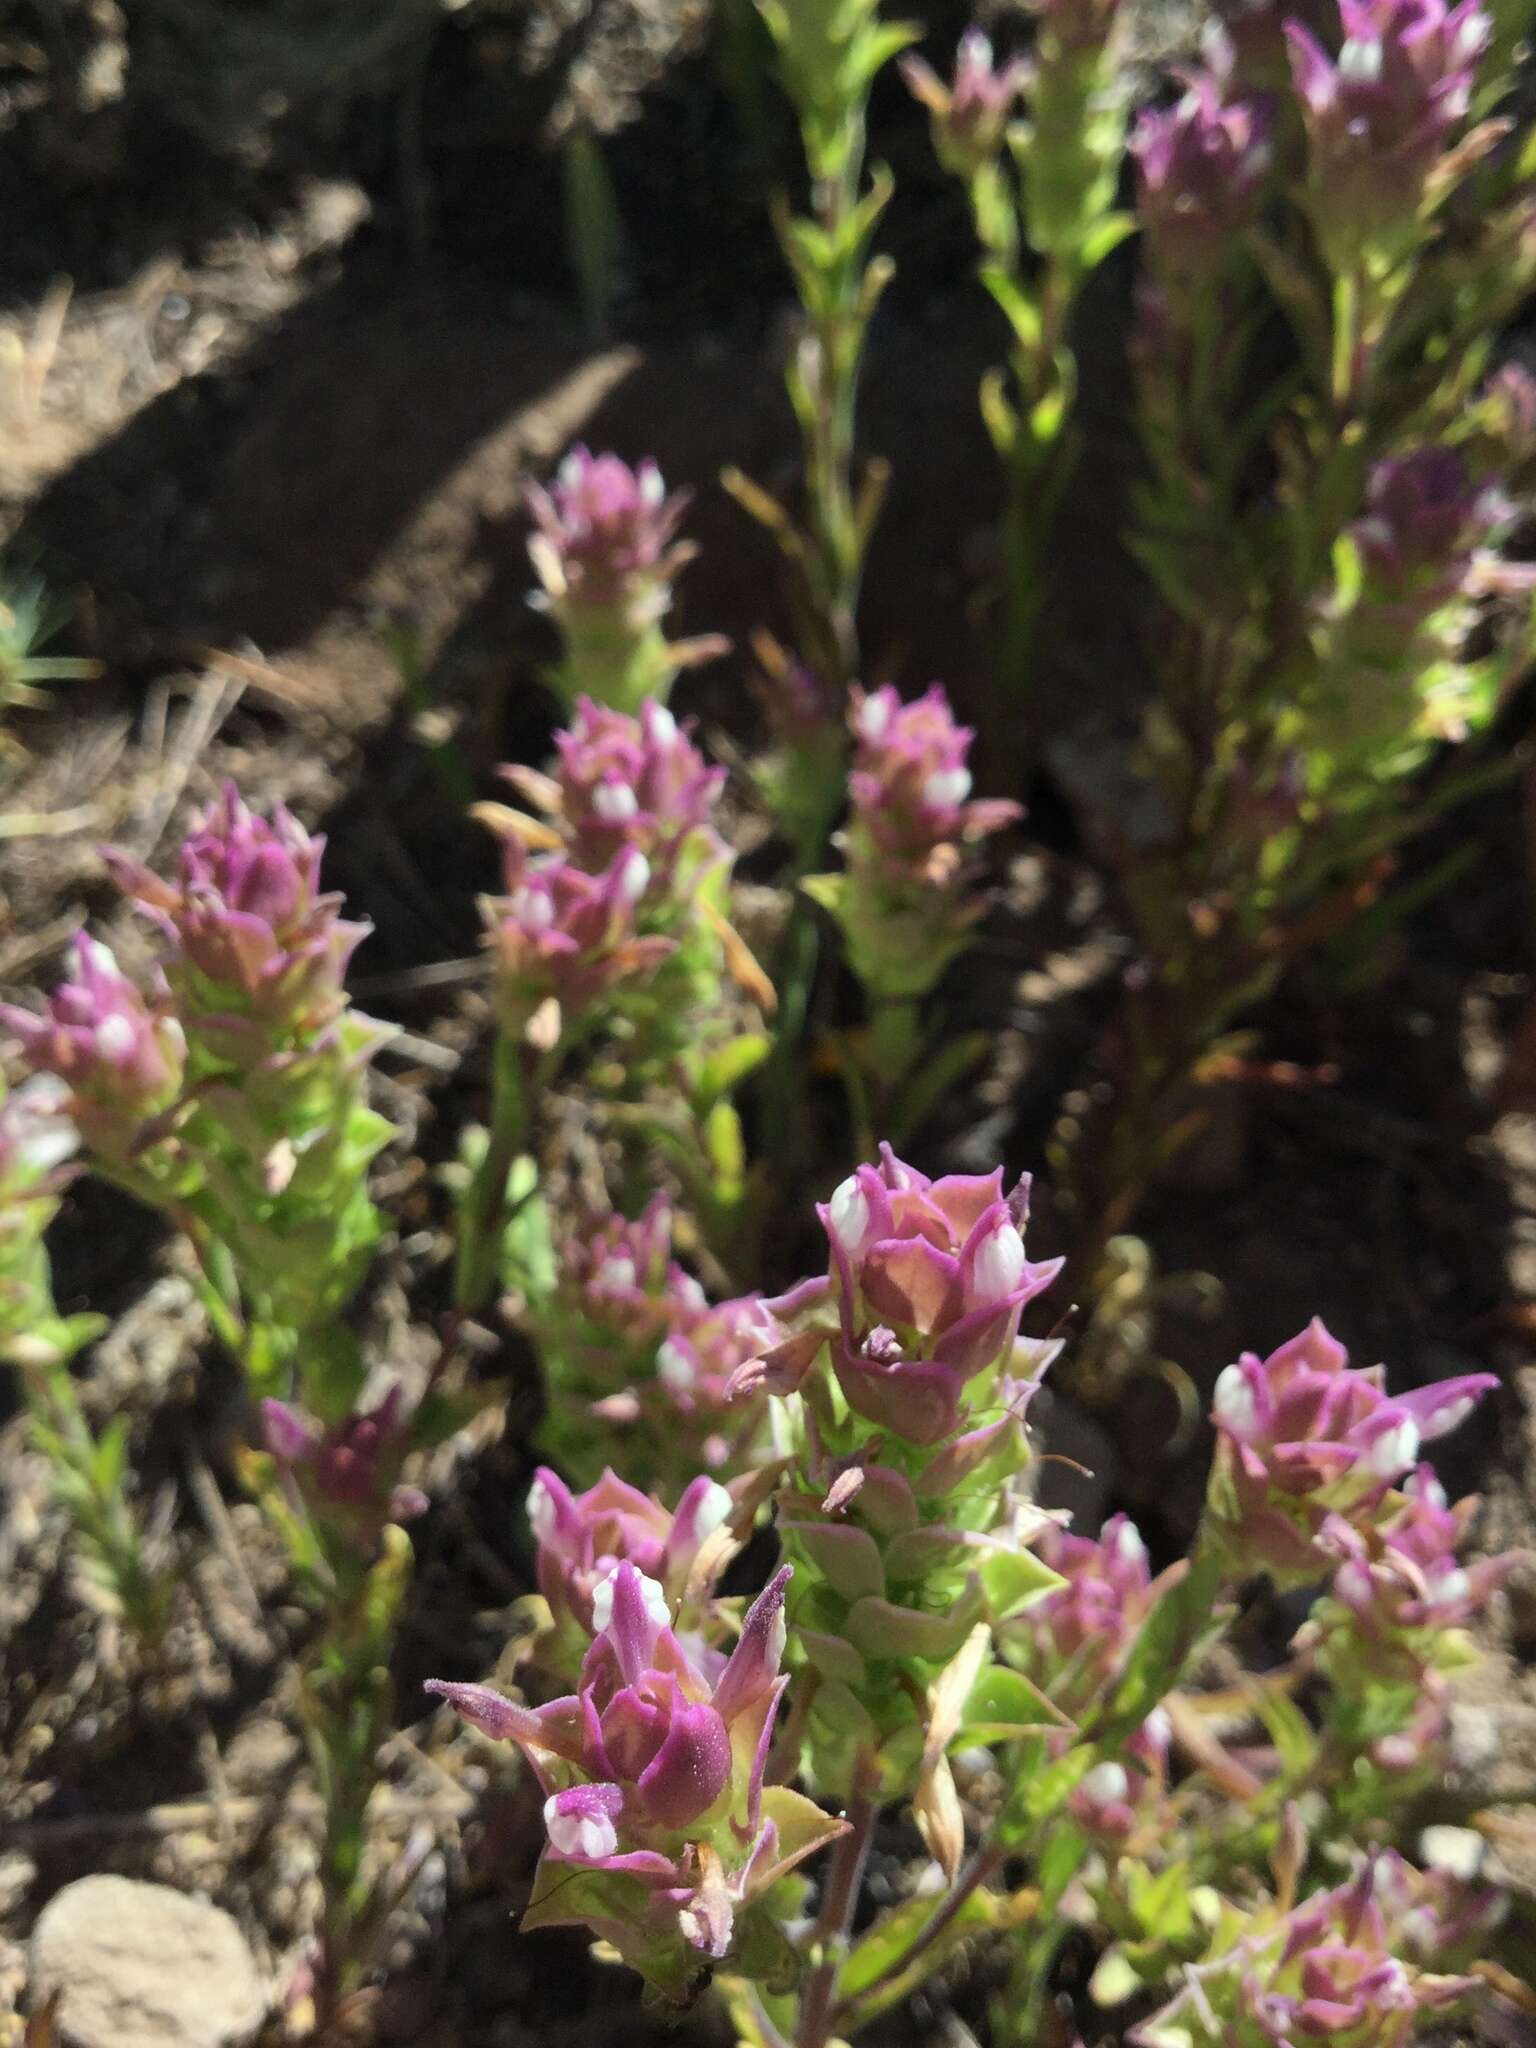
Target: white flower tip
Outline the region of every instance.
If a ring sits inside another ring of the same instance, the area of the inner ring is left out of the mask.
[[[1093,1767],[1081,1781],[1082,1793],[1095,1804],[1104,1805],[1123,1802],[1128,1797],[1129,1779],[1124,1767],[1114,1761],[1104,1761]]]
[[[1372,1440],[1366,1454],[1366,1465],[1377,1477],[1389,1480],[1398,1476],[1415,1463],[1420,1449],[1420,1432],[1412,1417],[1405,1415]]]
[[[559,1854],[595,1859],[615,1854],[617,1847],[617,1835],[612,1819],[601,1811],[562,1812],[560,1805],[561,1795],[555,1794],[545,1802],[543,1814],[550,1843]]]
[[[123,1015],[115,1013],[107,1016],[96,1026],[94,1037],[96,1047],[104,1059],[113,1062],[127,1059],[135,1051],[136,1035],[132,1023]]]
[[[557,471],[557,478],[560,485],[573,489],[580,485],[585,473],[585,464],[582,456],[573,451],[562,460]]]
[[[639,494],[642,502],[651,507],[659,507],[665,499],[665,487],[662,475],[654,462],[646,462],[641,465],[638,478]]]
[[[600,1285],[615,1290],[631,1288],[637,1284],[637,1270],[632,1258],[625,1254],[613,1254],[604,1259],[598,1269],[595,1278]]]
[[[1146,1546],[1135,1524],[1127,1520],[1119,1525],[1112,1540],[1116,1556],[1125,1563],[1134,1565],[1146,1557]]]
[[[1473,1411],[1477,1404],[1474,1396],[1463,1394],[1434,1411],[1431,1419],[1433,1435],[1438,1436],[1449,1433],[1459,1427]]]
[[[1470,1595],[1471,1583],[1466,1571],[1461,1566],[1453,1565],[1442,1572],[1429,1578],[1426,1583],[1431,1597],[1437,1603],[1458,1604]]]
[[[516,891],[511,900],[510,909],[513,919],[526,930],[541,930],[549,928],[554,922],[555,915],[553,901],[548,891],[542,888],[525,885]]]
[[[678,728],[674,715],[664,705],[651,701],[648,713],[649,737],[654,745],[669,746],[677,740]]]
[[[1018,1286],[1025,1268],[1025,1248],[1018,1230],[1010,1223],[1003,1223],[978,1245],[974,1262],[973,1275],[975,1292],[981,1300],[998,1300],[1012,1293]]]
[[[624,823],[634,818],[639,807],[633,789],[621,783],[603,782],[594,789],[592,800],[592,807],[597,816],[605,822],[612,824]]]
[[[594,1631],[600,1634],[608,1629],[612,1621],[615,1591],[620,1567],[615,1567],[594,1589],[592,1601]],[[669,1628],[671,1616],[664,1590],[656,1581],[638,1572],[642,1601],[648,1618],[656,1628]]]
[[[695,1527],[698,1539],[701,1543],[729,1520],[734,1508],[732,1497],[727,1489],[717,1482],[711,1481],[701,1498],[695,1517]]]
[[[770,1627],[768,1642],[768,1656],[771,1667],[776,1670],[780,1668],[787,1645],[787,1619],[785,1607],[781,1604],[774,1615]]]
[[[111,948],[102,941],[82,931],[76,937],[74,950],[81,971],[88,967],[94,969],[98,974],[123,979],[122,972]]]
[[[1383,47],[1380,41],[1349,38],[1341,47],[1336,68],[1340,77],[1358,83],[1371,84],[1380,77],[1383,66]]]
[[[651,881],[651,867],[645,856],[635,849],[631,849],[622,867],[619,878],[619,890],[623,898],[631,904],[637,903],[644,895]]]
[[[1487,1845],[1483,1836],[1475,1830],[1447,1824],[1435,1824],[1424,1829],[1420,1838],[1420,1855],[1430,1869],[1444,1872],[1464,1883],[1475,1882],[1487,1862]]]
[[[936,771],[927,778],[923,792],[926,803],[936,808],[946,808],[963,803],[969,795],[972,785],[972,777],[967,769],[958,766]]]
[[[1225,1368],[1216,1381],[1213,1396],[1213,1414],[1215,1421],[1237,1435],[1243,1435],[1252,1429],[1257,1419],[1257,1404],[1247,1374],[1241,1365],[1234,1363]]]
[[[856,1256],[862,1248],[870,1220],[869,1204],[856,1176],[849,1176],[836,1188],[829,1205],[829,1214],[832,1230],[842,1248],[851,1256]]]
[[[892,715],[890,701],[882,695],[876,694],[866,698],[858,711],[857,721],[859,735],[868,742],[876,742],[884,735],[890,724]]]
[[[554,1502],[543,1479],[535,1478],[530,1487],[527,1499],[527,1514],[536,1540],[540,1545],[548,1544],[553,1537],[556,1519]]]
[[[1168,1710],[1160,1705],[1152,1710],[1143,1724],[1143,1732],[1150,1743],[1161,1752],[1171,1748],[1173,1737],[1173,1724]]]
[[[695,1376],[693,1361],[675,1341],[669,1338],[663,1341],[656,1354],[655,1367],[657,1379],[672,1392],[683,1392],[691,1389]]]

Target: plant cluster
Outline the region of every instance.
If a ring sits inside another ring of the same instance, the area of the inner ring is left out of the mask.
[[[526,1501],[532,1591],[510,1659],[434,1679],[445,1751],[536,1784],[543,1836],[522,1926],[575,1925],[674,2002],[712,1986],[745,2048],[832,2048],[983,1946],[993,1955],[990,2041],[1042,2041],[1068,1939],[1093,1945],[1083,2009],[1148,2048],[1256,2048],[1316,2039],[1392,2048],[1501,1979],[1502,1895],[1474,1871],[1449,1769],[1454,1677],[1474,1660],[1473,1631],[1520,1556],[1464,1557],[1477,1502],[1451,1502],[1426,1453],[1497,1385],[1481,1371],[1402,1392],[1317,1322],[1214,1382],[1208,1490],[1186,1553],[1159,1568],[1124,1514],[1082,1530],[1040,1504],[1031,1405],[1074,1368],[1064,1282],[1151,1272],[1125,1225],[1199,1115],[1198,1084],[1234,1061],[1243,1010],[1380,902],[1392,849],[1487,770],[1445,765],[1487,729],[1529,646],[1529,574],[1497,553],[1536,443],[1536,386],[1493,360],[1492,336],[1536,271],[1532,143],[1503,112],[1514,34],[1475,0],[1344,0],[1335,40],[1257,12],[1211,34],[1178,99],[1130,127],[1135,213],[1115,204],[1127,124],[1116,0],[1039,0],[1032,52],[999,65],[979,30],[966,35],[950,83],[907,58],[943,166],[963,183],[1011,355],[981,401],[1005,469],[999,731],[1014,724],[1072,446],[1072,318],[1097,264],[1140,227],[1132,364],[1144,460],[1129,536],[1154,592],[1157,684],[1135,762],[1153,825],[1099,820],[1136,944],[1094,1104],[1049,1160],[1066,1256],[1031,1256],[1031,1181],[913,1165],[930,1113],[988,1047],[946,1032],[938,1005],[988,913],[987,860],[1022,808],[972,787],[971,741],[940,683],[913,697],[865,675],[856,608],[884,472],[857,455],[857,378],[888,261],[874,247],[891,180],[865,164],[870,86],[915,35],[864,0],[760,0],[809,170],[809,213],[778,217],[804,315],[789,379],[805,470],[793,512],[738,476],[732,487],[784,544],[795,646],[756,642],[770,743],[736,790],[668,699],[676,676],[724,643],[668,639],[687,506],[650,463],[577,448],[528,497],[536,597],[560,643],[546,678],[563,716],[549,763],[500,771],[514,799],[473,806],[500,843],[501,887],[482,901],[490,1012],[488,1113],[445,1170],[445,1305],[430,1361],[373,1360],[359,1302],[389,1223],[369,1171],[395,1135],[368,1086],[389,1028],[354,1008],[346,971],[367,930],[323,884],[324,840],[225,787],[194,822],[165,874],[112,850],[105,863],[141,932],[128,966],[86,932],[42,1009],[0,1008],[26,1079],[0,1099],[0,1360],[16,1369],[87,1579],[150,1658],[162,1652],[175,1592],[133,1486],[123,1418],[98,1429],[71,1367],[102,1325],[54,1304],[44,1237],[73,1174],[89,1170],[178,1232],[241,1390],[232,1467],[275,1531],[301,1604],[295,1695],[322,1804],[321,1910],[303,1980],[321,2030],[341,2024],[421,1856],[382,1866],[369,1830],[419,1527],[451,1482],[438,1450],[508,1392],[471,1368],[462,1339],[478,1325],[513,1325],[536,1364],[538,1468]],[[739,929],[732,805],[757,801],[790,903],[762,966]],[[1269,1668],[1248,1669],[1240,1625],[1259,1584],[1297,1607]],[[602,1166],[573,1200],[550,1128],[576,1089]],[[1125,1341],[1144,1304],[1134,1285],[1087,1295],[1091,1340]],[[923,1852],[877,1904],[864,1893],[871,1848],[906,1828]],[[807,1184],[825,1188],[811,1272],[784,1273]],[[858,1015],[823,1028],[834,951]]]

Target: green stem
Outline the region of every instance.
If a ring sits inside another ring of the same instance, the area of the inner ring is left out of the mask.
[[[1341,422],[1353,412],[1359,353],[1361,300],[1360,279],[1355,271],[1340,273],[1334,282],[1331,384],[1335,407]]]
[[[816,1933],[821,1955],[806,1990],[795,2048],[826,2048],[832,2033],[838,1976],[846,1956],[878,1806],[862,1793],[853,1799],[847,1814],[848,1827],[836,1844]]]
[[[488,1149],[475,1175],[461,1219],[453,1306],[458,1310],[470,1314],[482,1308],[494,1289],[506,1211],[507,1184],[512,1165],[524,1147],[527,1118],[527,1053],[522,1043],[501,1031],[496,1038],[493,1059],[492,1119]]]

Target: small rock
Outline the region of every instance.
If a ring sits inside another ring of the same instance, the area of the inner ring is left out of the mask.
[[[95,1875],[68,1885],[49,1902],[35,1926],[30,1945],[30,1995],[35,2006],[57,1987],[64,1994],[59,2019],[66,2048],[240,2048],[253,2039],[267,2012],[268,1998],[258,1969],[236,1921],[220,1908],[162,1886],[111,1875]]]

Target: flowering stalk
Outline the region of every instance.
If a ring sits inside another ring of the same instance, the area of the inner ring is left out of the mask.
[[[1144,117],[1133,143],[1146,257],[1133,350],[1150,469],[1132,538],[1164,605],[1163,684],[1134,766],[1145,801],[1087,820],[1119,872],[1140,952],[1106,1048],[1107,1086],[1090,1115],[1061,1133],[1061,1163],[1078,1213],[1075,1273],[1088,1286],[1109,1238],[1128,1224],[1148,1185],[1199,1122],[1198,1082],[1230,1065],[1223,1034],[1293,961],[1324,946],[1382,888],[1394,846],[1457,793],[1449,776],[1425,798],[1411,779],[1435,750],[1485,731],[1532,643],[1532,626],[1466,652],[1479,601],[1492,591],[1523,598],[1531,578],[1492,553],[1505,516],[1497,471],[1520,461],[1521,415],[1497,382],[1478,394],[1507,290],[1524,291],[1536,259],[1531,209],[1514,161],[1488,156],[1490,130],[1464,131],[1484,29],[1476,9],[1350,3],[1337,64],[1301,29],[1291,31],[1291,99],[1254,96],[1230,40],[1214,35],[1177,108]],[[1295,328],[1303,360],[1298,379],[1251,396],[1253,338],[1276,302]],[[1295,201],[1270,169],[1294,139],[1308,166]]]
[[[756,1294],[711,1304],[702,1287],[672,1256],[673,1209],[666,1195],[657,1194],[634,1223],[615,1216],[592,1218],[571,1232],[558,1251],[556,1283],[532,1315],[549,1384],[550,1408],[544,1440],[568,1470],[592,1473],[610,1443],[628,1469],[666,1486],[700,1470],[750,1471],[763,1447],[763,1404],[729,1400],[732,1376],[759,1348],[770,1322]]]
[[[895,268],[888,256],[870,253],[894,184],[884,165],[865,180],[867,107],[874,79],[915,34],[909,26],[880,20],[880,0],[756,0],[777,48],[781,80],[797,112],[810,183],[810,216],[795,219],[782,199],[775,206],[776,230],[798,290],[803,326],[786,368],[786,383],[802,441],[802,509],[798,517],[734,468],[722,480],[744,506],[775,536],[787,562],[796,655],[830,702],[830,716],[817,719],[809,750],[790,748],[793,806],[780,816],[791,838],[791,885],[823,860],[841,801],[845,748],[837,719],[860,669],[857,612],[866,554],[887,488],[890,467],[882,458],[858,465],[856,441],[858,383],[869,324]],[[765,1123],[776,1134],[775,1169],[792,1177],[804,1161],[809,1141],[800,1074],[821,946],[815,914],[796,899],[773,969],[783,1006],[776,1050],[766,1078]]]
[[[716,636],[669,644],[662,631],[677,576],[697,550],[675,536],[689,499],[685,492],[668,495],[656,464],[648,458],[632,469],[614,454],[593,455],[579,444],[563,458],[552,486],[528,484],[525,495],[535,526],[527,545],[541,586],[530,601],[555,619],[563,641],[563,660],[546,678],[569,709],[584,695],[616,711],[635,712],[646,698],[664,701],[677,670],[719,654],[724,645]]]
[[[879,0],[855,0],[835,8],[814,0],[757,0],[778,50],[782,82],[797,111],[811,186],[811,218],[794,220],[782,203],[775,213],[780,239],[798,288],[805,326],[785,375],[802,438],[805,506],[803,524],[735,471],[725,480],[744,504],[776,534],[793,568],[792,598],[800,653],[816,674],[841,691],[858,672],[856,612],[864,558],[886,485],[887,467],[874,463],[856,474],[855,411],[860,364],[869,321],[891,274],[890,259],[870,257],[873,236],[892,191],[889,173],[880,167],[864,188],[866,117],[870,87],[883,66],[912,39],[912,29],[879,20]]]
[[[483,1302],[494,1277],[509,1170],[526,1146],[528,1113],[544,1081],[575,1046],[603,1033],[613,1041],[614,1058],[593,1062],[589,1077],[603,1095],[618,1098],[618,1126],[661,1144],[683,1175],[711,1238],[725,1247],[739,1226],[748,1195],[740,1123],[730,1093],[768,1053],[767,1037],[741,1029],[735,989],[770,1011],[775,992],[728,921],[732,855],[714,820],[726,772],[710,766],[665,705],[647,698],[633,717],[581,698],[569,728],[557,734],[554,774],[509,766],[504,775],[543,818],[500,805],[478,805],[475,814],[504,837],[508,894],[484,906],[499,964],[491,1137],[472,1186],[460,1248],[460,1305]]]
[[[1053,1280],[1060,1264],[1031,1265],[1020,1237],[1028,1183],[1004,1199],[1001,1174],[927,1179],[886,1149],[878,1166],[861,1166],[818,1212],[829,1242],[830,1270],[783,1299],[780,1340],[737,1377],[743,1392],[766,1389],[784,1402],[779,1434],[790,1452],[775,1511],[785,1551],[797,1563],[791,1643],[810,1695],[800,1742],[813,1781],[846,1796],[870,1775],[885,1798],[919,1794],[919,1815],[952,1854],[954,1818],[945,1752],[962,1716],[936,1748],[927,1741],[935,1687],[979,1624],[1003,1621],[1055,1578],[1018,1540],[1031,1517],[1016,1483],[1027,1459],[1023,1417],[1050,1350],[1017,1343],[1021,1310]]]
[[[973,734],[955,723],[942,687],[935,683],[921,699],[905,706],[890,685],[868,694],[855,688],[850,721],[857,747],[849,784],[851,819],[841,840],[846,860],[842,872],[807,877],[804,891],[834,917],[870,1009],[868,1030],[844,1062],[866,1134],[873,1119],[900,1133],[916,1121],[932,1092],[911,1099],[911,1080],[925,1047],[920,1006],[968,943],[971,929],[986,909],[968,850],[1021,814],[1013,802],[970,799],[971,777],[966,762]],[[973,1062],[978,1048],[962,1039],[943,1063],[934,1090],[954,1078],[957,1060]]]
[[[1285,1913],[1272,1907],[1247,1915],[1226,1911],[1210,1959],[1186,1972],[1186,1987],[1173,2002],[1129,2036],[1138,2048],[1267,2048],[1296,2038],[1325,2038],[1357,2048],[1404,2048],[1428,2017],[1453,2007],[1474,1989],[1477,1981],[1443,1968],[1441,1924],[1425,1915],[1426,1943],[1407,1903],[1424,1887],[1417,1873],[1395,1856],[1365,1859],[1357,1876]]]
[[[318,2026],[327,2027],[374,1958],[395,1893],[390,1873],[369,1868],[367,1810],[379,1777],[378,1752],[395,1724],[389,1662],[411,1574],[412,1548],[403,1525],[425,1513],[429,1499],[401,1476],[407,1459],[439,1443],[471,1415],[473,1408],[433,1387],[409,1405],[399,1382],[391,1382],[370,1407],[359,1402],[330,1424],[289,1403],[267,1398],[260,1409],[265,1451],[244,1456],[243,1472],[286,1548],[300,1593],[318,1627],[301,1667],[297,1708],[323,1806],[319,1864],[322,1906],[310,1979]]]
[[[72,954],[72,973],[40,1016],[13,1008],[0,1013],[34,1069],[54,1073],[70,1085],[70,1109],[96,1171],[167,1213],[189,1233],[203,1263],[209,1306],[222,1333],[239,1351],[257,1392],[287,1387],[295,1371],[308,1374],[307,1397],[323,1408],[347,1405],[357,1365],[337,1318],[362,1277],[381,1224],[366,1191],[366,1169],[392,1130],[366,1103],[366,1068],[387,1030],[351,1009],[342,986],[347,962],[367,927],[340,918],[341,898],[320,891],[322,846],[280,807],[269,822],[251,814],[231,785],[200,820],[178,854],[175,878],[164,880],[127,855],[108,852],[111,872],[161,937],[156,978],[147,994],[125,977],[107,947],[82,936]]]
[[[494,956],[496,1033],[493,1050],[491,1123],[488,1142],[470,1179],[461,1213],[455,1289],[456,1306],[474,1312],[491,1296],[499,1273],[510,1176],[525,1147],[531,1106],[570,1049],[602,1025],[619,990],[648,979],[674,948],[670,938],[639,933],[636,908],[651,883],[650,864],[635,846],[622,847],[599,873],[589,873],[563,851],[530,858],[521,837],[505,840],[506,895],[482,900],[487,942]]]
[[[1045,593],[1045,554],[1059,501],[1076,455],[1070,424],[1077,379],[1068,333],[1073,311],[1091,274],[1134,225],[1130,217],[1115,210],[1115,191],[1125,135],[1124,95],[1117,81],[1117,0],[1033,0],[1038,23],[1033,59],[996,66],[989,38],[973,27],[962,39],[948,87],[919,59],[902,63],[909,87],[930,112],[935,150],[942,165],[965,184],[981,254],[980,279],[1007,320],[1012,339],[1007,375],[989,371],[980,391],[983,418],[1005,470],[1007,495],[1002,527],[1001,616],[997,662],[999,707],[1006,710],[1029,675],[1035,630]]]
[[[790,1570],[782,1569],[749,1609],[730,1657],[690,1648],[674,1630],[671,1607],[662,1586],[624,1557],[591,1594],[592,1640],[581,1665],[578,1691],[537,1708],[524,1707],[485,1685],[429,1681],[472,1726],[521,1748],[543,1791],[547,1840],[521,1926],[586,1925],[668,1996],[681,1997],[704,1971],[730,1957],[754,1956],[763,1975],[793,1964],[778,1923],[797,1896],[784,1882],[797,1864],[841,1831],[809,1799],[764,1777],[776,1714],[783,1693],[784,1603]]]

